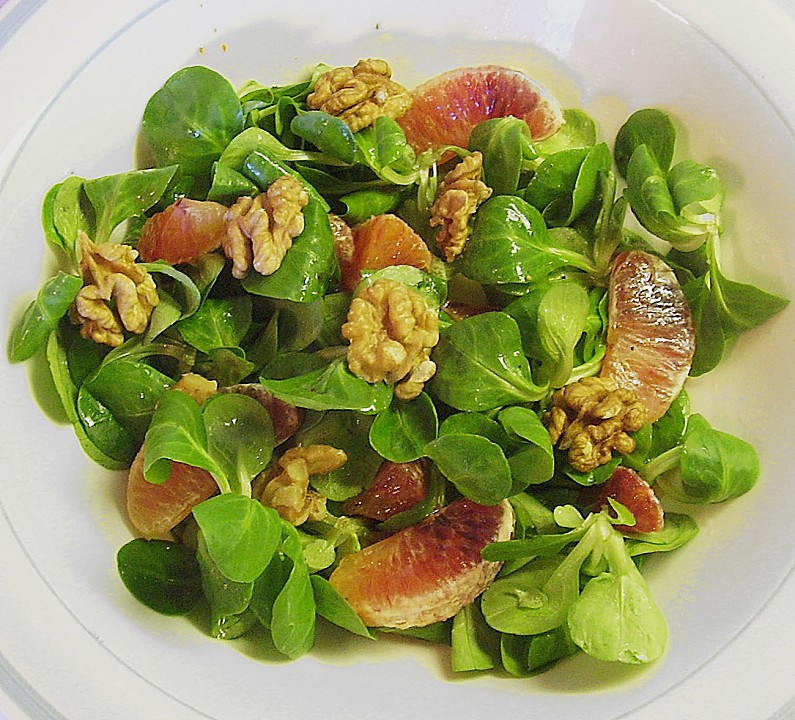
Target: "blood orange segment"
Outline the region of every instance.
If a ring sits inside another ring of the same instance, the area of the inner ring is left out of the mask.
[[[511,116],[523,119],[527,122],[533,138],[539,140],[554,134],[563,123],[563,113],[560,105],[541,84],[519,71],[495,65],[484,65],[475,67],[465,67],[443,73],[423,83],[414,90],[412,104],[407,112],[398,120],[410,145],[418,152],[447,145],[467,147],[471,130],[479,123],[488,119]]]
[[[330,582],[346,599],[367,626],[401,628],[420,627],[449,618],[472,601],[492,582],[501,564],[482,560],[481,551],[488,543],[509,539],[513,528],[513,512],[507,501],[491,506],[480,505],[467,499],[460,499],[431,515],[418,524],[404,529],[387,538],[343,558],[330,577]]]
[[[171,264],[189,263],[195,261],[200,255],[219,249],[226,231],[224,218],[227,208],[220,203],[180,198],[176,202],[147,219],[137,246],[141,259],[147,262],[163,260]]]
[[[633,250],[621,253],[614,262],[609,281],[609,322],[606,353],[601,371],[602,377],[611,377],[622,387],[633,389],[647,408],[650,422],[661,418],[681,390],[690,370],[695,349],[695,330],[690,308],[675,274],[662,258],[644,251]]]
[[[342,288],[350,292],[354,290],[361,279],[361,271],[366,270],[376,270],[395,265],[408,265],[427,270],[433,258],[425,242],[404,220],[393,214],[378,214],[352,228],[354,248],[351,259],[340,258]]]
[[[662,529],[664,525],[664,513],[663,508],[652,487],[634,470],[630,468],[619,466],[613,472],[608,480],[599,487],[599,493],[594,506],[597,511],[609,507],[608,498],[612,498],[623,505],[632,512],[635,518],[635,524],[631,526],[617,525],[618,530],[633,532],[654,532]]]
[[[345,503],[343,510],[346,514],[357,515],[380,521],[384,521],[396,514],[411,509],[425,498],[428,492],[429,480],[426,461],[422,459],[409,462],[399,463],[385,460],[380,467],[372,484],[363,492]]]
[[[170,530],[187,517],[196,505],[216,494],[219,490],[215,481],[209,473],[205,470],[180,463],[173,462],[170,477],[162,484],[149,483],[144,477],[143,470],[144,450],[142,446],[129,470],[126,492],[127,511],[131,523],[141,536],[148,539],[166,537]]]

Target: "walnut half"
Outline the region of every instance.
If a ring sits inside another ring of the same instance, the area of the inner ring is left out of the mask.
[[[286,174],[274,181],[265,192],[255,197],[241,196],[224,216],[227,230],[222,246],[225,256],[232,261],[232,275],[239,279],[246,277],[252,267],[262,275],[270,275],[279,268],[294,239],[303,232],[304,226],[303,208],[308,204],[309,194],[298,179]]]
[[[543,418],[553,444],[562,450],[567,450],[569,462],[575,470],[586,473],[610,461],[614,451],[625,455],[634,451],[636,443],[629,433],[639,431],[647,421],[647,410],[634,391],[619,387],[612,378],[589,377],[555,391],[552,400],[552,406]]]
[[[85,338],[113,347],[121,345],[124,340],[124,330],[137,334],[143,334],[148,326],[152,311],[159,301],[156,287],[153,280],[145,268],[136,262],[138,251],[127,245],[109,242],[96,245],[84,231],[79,231],[78,238],[81,251],[80,270],[85,284],[77,295],[72,311],[72,319],[81,325],[81,333]]]
[[[436,238],[438,246],[447,262],[451,262],[463,251],[470,233],[470,220],[481,203],[491,196],[492,190],[482,182],[482,155],[478,150],[461,161],[447,173],[437,191],[436,198],[432,207],[430,223],[431,227],[439,227]]]
[[[342,119],[354,133],[373,124],[380,115],[396,119],[407,111],[411,103],[411,96],[408,90],[391,79],[391,69],[386,61],[377,59],[360,60],[354,67],[343,66],[335,68],[318,77],[314,90],[307,98],[307,105],[310,109],[321,110]]]
[[[348,367],[355,375],[371,383],[384,381],[396,385],[395,393],[398,398],[406,400],[413,399],[422,391],[425,382],[433,376],[437,367],[430,359],[431,350],[439,340],[438,315],[419,294],[399,282],[389,279],[380,279],[362,290],[352,301],[346,321],[342,327],[342,334],[350,343],[347,352]]]
[[[348,460],[345,451],[326,445],[315,444],[288,449],[278,461],[279,474],[267,481],[259,498],[262,503],[277,510],[283,519],[296,526],[303,524],[307,519],[320,520],[326,515],[326,498],[308,486],[310,476],[331,472],[341,467]]]

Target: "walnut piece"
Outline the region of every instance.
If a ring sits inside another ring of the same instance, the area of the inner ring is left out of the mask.
[[[463,250],[470,233],[470,220],[481,203],[491,196],[493,190],[482,182],[482,153],[475,151],[457,164],[444,178],[437,191],[436,198],[432,207],[430,223],[431,227],[439,227],[436,239],[439,248],[447,262],[452,262]]]
[[[152,311],[159,301],[156,287],[153,280],[145,268],[135,262],[138,256],[137,251],[128,245],[108,242],[96,245],[84,231],[79,231],[78,238],[81,251],[80,269],[84,284],[77,296],[72,311],[72,319],[81,325],[81,333],[85,338],[113,347],[121,345],[124,340],[124,330],[137,334],[143,334],[148,326]]]
[[[309,486],[309,476],[327,473],[340,468],[347,460],[346,452],[327,445],[314,444],[288,449],[278,461],[278,468],[282,471],[267,482],[259,499],[262,503],[276,510],[284,520],[296,526],[300,525],[309,519],[320,520],[326,515],[326,498]]]
[[[352,229],[344,219],[333,213],[328,213],[329,222],[334,240],[335,250],[338,259],[341,265],[349,265],[354,261],[355,245]]]
[[[559,449],[568,451],[568,459],[575,470],[585,473],[611,461],[613,451],[626,455],[634,451],[637,442],[628,434],[640,430],[647,420],[647,410],[634,391],[619,387],[612,378],[588,377],[554,392],[551,409],[545,414],[543,420],[552,441]]]
[[[342,334],[350,343],[347,352],[348,367],[355,375],[371,383],[383,381],[395,385],[395,396],[408,401],[419,395],[426,381],[432,377],[436,369],[435,363],[429,359],[431,351],[439,340],[438,315],[420,295],[401,283],[390,279],[380,279],[362,290],[352,301],[346,321],[342,327]]]
[[[274,181],[265,192],[255,197],[241,196],[225,214],[226,234],[222,245],[224,253],[232,262],[232,275],[239,279],[245,278],[252,267],[262,275],[270,275],[279,268],[286,253],[292,245],[293,239],[302,233],[304,226],[303,208],[308,204],[309,196],[302,184],[294,177],[286,175]]]
[[[321,110],[342,119],[354,133],[373,124],[378,117],[383,116],[396,119],[407,111],[411,103],[411,96],[407,89],[391,79],[391,69],[387,61],[376,59],[361,60],[353,67],[343,66],[332,69],[318,78],[314,90],[307,98],[307,105],[310,109]]]
[[[190,372],[182,374],[178,381],[173,385],[171,389],[181,391],[188,395],[199,404],[201,405],[218,391],[218,383],[214,380],[210,380],[199,374]]]

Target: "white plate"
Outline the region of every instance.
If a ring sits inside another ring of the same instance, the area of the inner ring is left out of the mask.
[[[722,368],[692,385],[693,402],[718,426],[756,444],[764,465],[764,476],[754,492],[722,507],[697,512],[703,532],[687,549],[654,563],[649,580],[670,621],[672,642],[666,658],[651,669],[605,666],[579,657],[536,679],[454,678],[445,670],[445,653],[412,642],[361,642],[335,635],[324,639],[312,655],[292,664],[264,660],[243,641],[227,644],[206,638],[185,621],[158,617],[133,601],[115,576],[115,550],[130,537],[118,510],[120,478],[94,467],[81,455],[70,429],[46,420],[33,398],[47,398],[46,382],[36,368],[2,365],[2,484],[0,488],[0,678],[8,717],[52,720],[247,718],[404,718],[508,716],[646,720],[679,716],[751,720],[794,716],[795,640],[792,522],[795,512],[789,457],[793,420],[795,319],[791,309],[745,337]],[[384,57],[392,62],[396,78],[408,84],[461,64],[497,62],[523,67],[549,85],[567,105],[582,105],[599,119],[608,140],[630,111],[648,104],[670,109],[688,128],[683,146],[694,158],[716,165],[727,186],[727,263],[734,275],[795,298],[792,232],[795,150],[791,118],[795,117],[795,24],[790,6],[770,1],[528,0],[431,4],[428,0],[264,3],[243,0],[100,3],[83,0],[10,2],[0,10],[0,250],[3,338],[7,335],[9,314],[19,312],[48,271],[38,220],[40,198],[53,183],[72,172],[88,177],[129,169],[139,116],[148,97],[180,65],[209,64],[238,84],[252,77],[268,83],[286,82],[317,61],[349,65],[361,57]]]

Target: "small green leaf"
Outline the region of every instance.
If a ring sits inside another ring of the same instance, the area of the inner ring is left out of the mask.
[[[369,437],[372,447],[383,457],[393,462],[403,463],[415,460],[423,456],[426,445],[435,439],[438,431],[438,419],[435,406],[427,393],[421,393],[418,397],[410,401],[393,400],[389,408],[381,412],[376,416],[370,429]]]
[[[258,501],[239,495],[226,493],[202,502],[193,509],[193,514],[203,534],[209,555],[223,575],[233,581],[242,583],[253,582],[265,570],[278,546],[281,535],[282,522],[275,510],[266,507]]]
[[[512,482],[510,467],[501,448],[481,435],[447,434],[439,437],[426,447],[426,454],[436,465],[445,477],[465,496],[478,503],[489,505],[497,503],[511,494]]]
[[[272,457],[275,441],[273,421],[268,410],[256,399],[237,393],[220,393],[208,399],[203,407],[203,419],[207,429],[208,449],[218,464],[222,466],[227,478],[236,480],[233,489],[249,496],[252,480],[266,468]]]
[[[180,615],[188,613],[196,604],[202,595],[201,581],[197,562],[192,552],[183,545],[169,541],[135,539],[124,545],[117,553],[117,567],[121,580],[133,596],[151,609],[167,615]]]
[[[313,587],[296,531],[293,527],[283,524],[283,536],[282,551],[292,565],[286,580],[273,604],[270,629],[275,648],[293,660],[307,652],[314,646],[316,623],[316,610]]]
[[[316,574],[312,574],[310,578],[317,610],[317,614],[334,624],[354,634],[371,639],[375,638],[353,609],[328,580]]]
[[[262,378],[261,382],[266,389],[284,401],[297,406],[315,410],[325,410],[346,409],[371,414],[379,413],[388,407],[392,399],[392,387],[383,383],[369,383],[350,373],[344,359],[334,361],[325,367],[300,376],[281,380]]]
[[[82,278],[59,271],[57,275],[45,282],[39,291],[35,300],[31,302],[10,333],[7,344],[7,357],[11,363],[22,362],[30,358],[45,346],[49,337],[74,300],[83,285]]]

